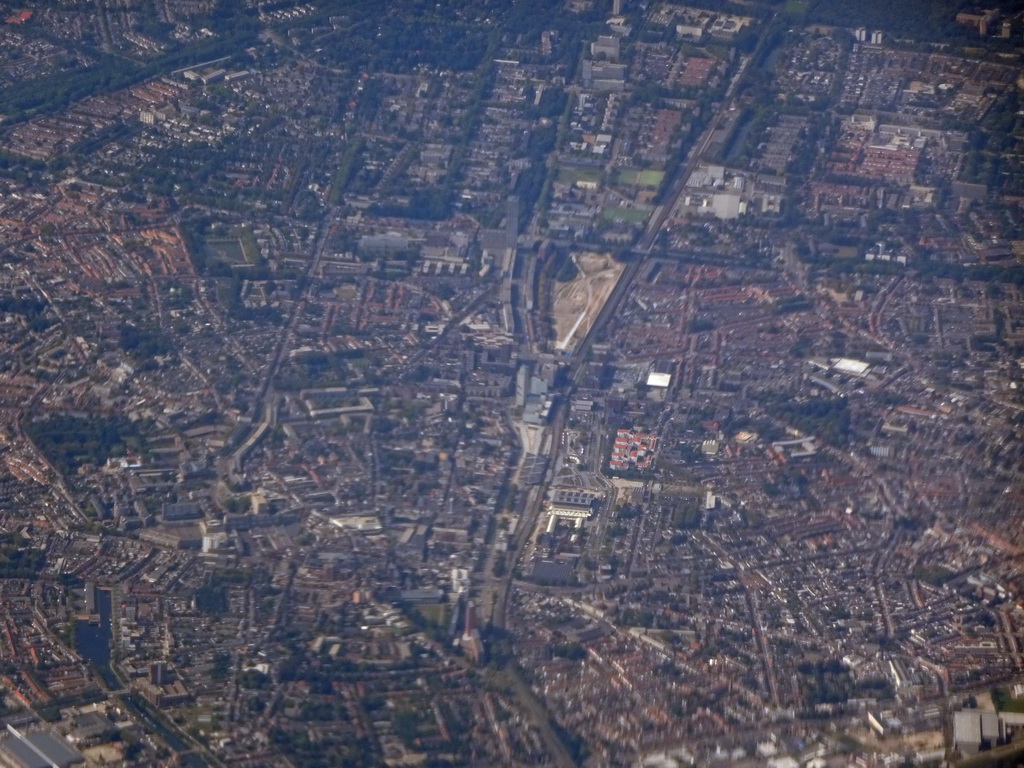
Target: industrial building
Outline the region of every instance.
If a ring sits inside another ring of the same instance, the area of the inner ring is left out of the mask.
[[[61,738],[45,731],[38,731],[23,734],[8,724],[7,734],[0,742],[0,768],[65,768],[85,762],[84,757]]]
[[[987,749],[1009,740],[1024,727],[1024,713],[1004,712],[982,709],[966,709],[954,713],[953,724],[953,735],[954,747],[964,755],[975,754],[983,748]]]

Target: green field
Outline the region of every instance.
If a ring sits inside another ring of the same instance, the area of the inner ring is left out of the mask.
[[[623,169],[618,172],[616,179],[617,184],[625,186],[636,186],[655,189],[661,185],[665,175],[663,171],[653,170],[643,170],[645,171]]]
[[[204,249],[207,257],[223,261],[232,264],[242,264],[246,263],[245,252],[240,238],[212,238],[206,241]]]
[[[588,182],[600,183],[602,176],[601,170],[597,169],[570,167],[560,166],[558,170],[557,180],[562,183],[569,184],[574,184],[581,181]]]
[[[251,228],[247,226],[242,226],[234,230],[233,234],[238,236],[241,247],[246,261],[251,264],[256,264],[262,259],[259,247],[254,234]]]
[[[207,257],[225,262],[232,265],[255,265],[260,263],[262,256],[254,234],[248,226],[243,226],[232,229],[230,236],[212,237],[206,240],[204,250]]]
[[[650,209],[641,209],[614,207],[605,209],[602,215],[605,220],[612,221],[624,221],[632,223],[641,223],[645,222],[650,212]]]
[[[428,604],[416,606],[415,610],[425,619],[432,624],[441,627],[446,627],[450,618],[450,604]]]
[[[1024,713],[1024,698],[1015,698],[1011,697],[1008,690],[1002,687],[998,687],[993,690],[993,699],[998,710],[1003,711],[1017,713]]]

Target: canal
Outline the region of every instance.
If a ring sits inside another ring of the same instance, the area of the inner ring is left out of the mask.
[[[87,620],[79,620],[76,625],[75,634],[76,649],[81,656],[96,667],[108,687],[112,690],[118,690],[121,686],[110,666],[112,639],[111,605],[112,601],[111,591],[107,589],[95,589],[95,605],[99,620],[98,624],[94,624]]]
[[[99,620],[97,624],[87,620],[78,620],[75,630],[76,646],[78,653],[95,667],[111,691],[121,690],[122,684],[111,669],[112,639],[112,597],[110,589],[95,589],[95,605]],[[120,697],[121,701],[134,711],[137,717],[150,728],[161,736],[172,749],[179,753],[184,764],[196,768],[205,768],[207,761],[200,755],[193,751],[188,743],[161,721],[160,715],[137,694],[127,694]]]

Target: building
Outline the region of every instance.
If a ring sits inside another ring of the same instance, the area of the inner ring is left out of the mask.
[[[673,361],[658,361],[653,364],[646,381],[648,387],[663,388],[667,388],[671,385],[672,374],[674,367]]]
[[[90,616],[98,613],[96,606],[96,583],[91,581],[86,583],[85,590],[86,609],[85,611],[86,615]]]
[[[577,527],[581,527],[584,521],[590,518],[593,511],[593,505],[594,499],[593,495],[585,492],[577,492],[567,489],[563,489],[554,491],[552,499],[548,502],[547,509],[549,517],[548,531],[553,531],[560,519],[569,520]]]
[[[583,62],[583,70],[582,74],[584,86],[599,91],[622,92],[625,88],[626,65],[616,63],[592,61],[588,59]]]
[[[365,534],[376,534],[383,532],[383,527],[379,518],[375,515],[346,515],[329,518],[332,525],[344,530]]]
[[[470,575],[468,569],[464,568],[452,568],[451,572],[452,592],[457,595],[467,594],[470,586]]]
[[[858,163],[857,171],[860,176],[903,184],[913,183],[918,167],[921,153],[919,149],[894,143],[881,145],[872,145],[865,148]]]
[[[957,14],[955,18],[957,23],[966,26],[975,28],[981,36],[987,36],[995,27],[995,22],[999,19],[1000,13],[998,9],[989,9],[976,13],[962,12]]]
[[[695,22],[680,23],[676,25],[676,32],[679,37],[691,41],[698,42],[702,39],[707,20],[703,18]]]
[[[596,41],[592,42],[590,48],[591,54],[595,59],[602,56],[611,61],[617,61],[620,54],[619,38],[612,35],[603,35],[598,37]]]
[[[466,604],[465,613],[465,621],[464,630],[459,640],[459,644],[462,649],[475,663],[479,663],[483,656],[484,649],[479,631],[476,626],[476,622],[475,607],[471,600]]]
[[[202,553],[209,553],[216,552],[224,547],[227,542],[227,534],[223,531],[207,531],[203,533],[202,542]]]
[[[85,762],[84,757],[69,745],[64,739],[44,731],[39,731],[23,734],[8,724],[6,737],[0,742],[0,765],[4,768],[68,768]]]
[[[114,728],[114,724],[104,711],[97,710],[83,713],[73,718],[72,723],[73,728],[68,735],[69,741],[76,743],[97,737],[109,730]]]
[[[632,468],[644,470],[652,467],[654,454],[657,446],[658,439],[656,435],[637,432],[629,429],[619,429],[613,445],[609,467],[614,470],[624,470]]]
[[[999,720],[997,712],[973,709],[954,713],[953,730],[954,747],[964,754],[975,754],[984,746],[989,747],[994,746],[999,737]]]
[[[954,713],[953,724],[953,747],[965,755],[970,755],[1010,740],[1024,728],[1024,713],[1007,712],[979,709],[966,709]]]
[[[157,707],[164,707],[177,706],[191,701],[192,696],[181,680],[166,681],[163,671],[160,676],[165,681],[160,684],[152,683],[148,677],[137,683],[137,688],[145,698]]]
[[[857,377],[863,377],[867,375],[871,367],[869,363],[850,358],[832,358],[830,362],[832,369],[841,373]]]
[[[195,520],[203,517],[203,512],[201,508],[198,504],[190,502],[182,502],[178,503],[164,503],[162,509],[162,517],[165,523],[175,523]]]
[[[516,377],[516,405],[523,407],[522,419],[524,423],[538,425],[546,423],[553,402],[550,396],[547,382],[539,376],[533,374],[532,365],[524,362],[518,369]]]
[[[541,36],[540,52],[542,56],[549,56],[553,53],[554,45],[557,39],[557,32],[552,30],[545,30]]]

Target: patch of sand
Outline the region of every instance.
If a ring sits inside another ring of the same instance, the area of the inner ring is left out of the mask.
[[[909,734],[892,736],[880,739],[875,731],[869,728],[863,728],[850,732],[853,737],[869,748],[887,752],[908,750],[929,751],[942,748],[945,744],[943,732],[939,730],[917,732]]]
[[[590,252],[570,253],[579,273],[572,282],[554,284],[553,309],[557,349],[571,351],[586,335],[611,293],[625,268],[624,264],[617,262],[608,254]]]
[[[124,759],[122,748],[112,743],[108,743],[84,749],[83,754],[92,764],[99,765],[112,764],[120,762]]]

